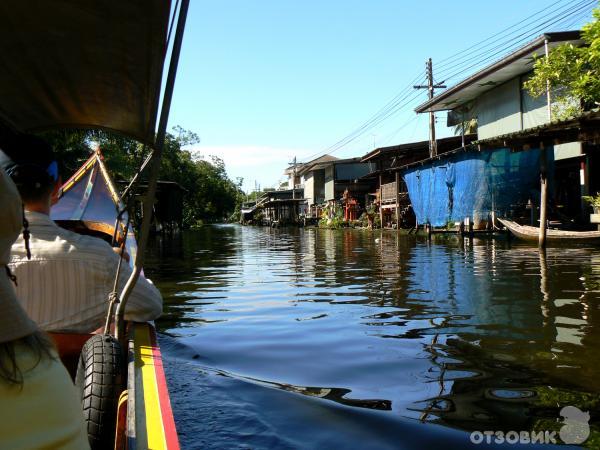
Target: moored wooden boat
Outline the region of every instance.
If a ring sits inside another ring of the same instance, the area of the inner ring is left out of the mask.
[[[570,231],[564,230],[546,229],[546,238],[548,241],[575,242],[579,242],[600,243],[600,231]],[[500,223],[506,227],[515,237],[526,241],[537,242],[539,238],[539,228],[531,226],[520,225],[513,221],[506,219],[498,219]]]

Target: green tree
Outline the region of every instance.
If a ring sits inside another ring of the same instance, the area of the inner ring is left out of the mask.
[[[552,95],[555,106],[553,111],[557,118],[564,118],[576,115],[586,108],[598,107],[600,103],[600,8],[595,8],[593,12],[594,20],[582,27],[582,38],[585,45],[578,47],[571,44],[564,44],[556,47],[549,52],[548,59],[544,56],[539,56],[535,58],[533,76],[523,85],[533,97],[545,96],[548,83],[552,91]]]
[[[166,135],[160,174],[160,179],[179,183],[185,191],[183,205],[184,226],[193,226],[206,222],[219,222],[230,218],[239,207],[243,197],[240,181],[236,183],[228,178],[223,160],[212,155],[207,160],[200,155],[194,154],[184,148],[198,143],[200,139],[197,134],[179,127],[174,127],[173,132]],[[106,166],[115,180],[130,180],[139,169],[150,150],[145,146],[134,140],[110,132],[94,130],[75,130],[63,131],[44,132],[43,137],[54,147],[62,163],[63,178],[67,177],[80,167],[91,153],[91,147],[96,144],[101,148]]]

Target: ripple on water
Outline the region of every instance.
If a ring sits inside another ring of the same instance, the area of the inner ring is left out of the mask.
[[[317,230],[279,230],[232,226],[210,226],[155,247],[145,270],[165,295],[165,315],[158,322],[177,424],[186,448],[356,448],[356,442],[369,442],[369,448],[397,448],[400,441],[408,448],[423,448],[424,441],[458,438],[459,447],[468,444],[468,436],[451,429],[529,429],[537,423],[556,423],[560,405],[568,404],[586,409],[598,408],[600,368],[600,313],[600,250],[592,248],[549,248],[543,256],[534,248],[499,241],[447,239],[430,243],[394,233],[376,233],[381,242],[375,243],[373,232]]]

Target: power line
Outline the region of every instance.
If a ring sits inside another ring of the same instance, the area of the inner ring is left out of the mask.
[[[582,16],[588,14],[587,8],[596,3],[596,0],[572,1],[565,5],[563,0],[553,2],[547,7],[477,43],[440,61],[439,68],[444,68],[437,73],[447,80],[452,79],[468,70],[481,65],[495,58],[499,55],[510,51],[523,42],[540,33],[542,29],[561,24],[577,22]],[[344,137],[322,151],[308,157],[309,160],[319,155],[335,152],[346,146],[399,112],[418,97],[410,94],[411,86],[423,76],[419,75],[410,84],[405,87],[366,121]],[[505,34],[512,29],[512,33],[500,39],[493,39]],[[553,10],[548,10],[561,3],[564,5]],[[478,59],[476,63],[472,63],[473,59]],[[532,32],[531,27],[537,23]],[[540,14],[538,19],[531,20]],[[525,29],[530,31],[520,32]]]
[[[412,84],[420,80],[424,76],[419,74],[411,83],[404,88],[391,100],[379,110],[368,120],[356,129],[323,151],[314,154],[307,157],[306,160],[310,160],[315,157],[327,153],[333,153],[351,142],[393,115],[401,108],[416,98],[416,96],[411,97],[407,102],[403,103],[412,93]]]
[[[511,36],[520,31],[527,29],[531,30],[535,23],[545,19],[551,15],[557,13],[554,18],[559,17],[567,12],[572,8],[577,7],[584,3],[594,3],[594,1],[586,0],[572,0],[568,5],[561,1],[556,2],[513,25],[475,44],[460,52],[454,54],[439,61],[436,65],[440,70],[450,65],[456,64],[459,60],[472,59],[472,55],[504,39],[504,43],[512,41]],[[509,35],[493,41],[482,47],[483,44],[495,38],[503,35],[506,31],[510,30],[523,23],[524,25],[515,30]],[[531,19],[543,12],[547,13],[546,14],[530,23],[526,23]],[[559,3],[563,3],[563,5],[553,11],[548,9]],[[544,27],[546,22],[534,26],[536,30]]]
[[[468,66],[464,67],[464,66],[457,68],[455,72],[449,75],[445,75],[446,80],[450,80],[462,74],[467,71],[474,69],[488,62],[496,60],[507,53],[507,48],[499,48],[502,46],[498,46],[493,49],[489,51],[497,50],[484,58]],[[532,37],[536,36],[539,32],[533,32],[527,34],[521,41],[529,42]]]
[[[530,41],[532,37],[537,36],[541,30],[560,22],[586,9],[592,4],[596,2],[595,0],[584,0],[569,10],[569,12],[565,17],[564,12],[558,13],[536,27],[534,30],[526,31],[500,43],[491,48],[487,48],[483,49],[477,53],[467,55],[469,59],[465,61],[449,66],[438,72],[438,75],[444,76],[447,80],[458,74],[490,60],[496,56],[510,51],[519,44]],[[443,75],[448,73],[452,73],[452,75]],[[465,64],[471,64],[465,68]],[[478,62],[472,63],[473,59]]]

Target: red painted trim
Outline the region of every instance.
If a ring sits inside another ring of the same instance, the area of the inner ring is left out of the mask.
[[[157,386],[162,418],[167,449],[172,450],[180,450],[178,437],[170,402],[170,397],[166,382],[160,349],[157,343],[155,328],[149,324],[150,342],[151,340]]]
[[[88,159],[67,181],[63,183],[63,184],[60,188],[65,190],[65,192],[72,186],[67,186],[71,183],[75,183],[80,176],[84,173],[89,170],[89,167],[86,167],[96,158],[96,154],[94,152]]]

